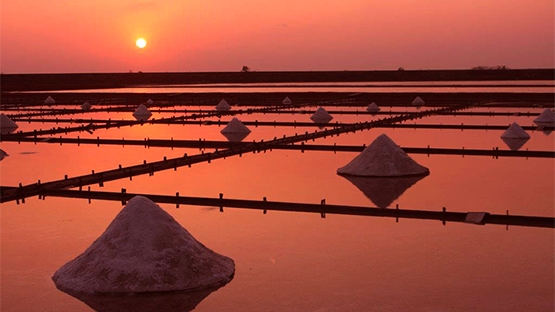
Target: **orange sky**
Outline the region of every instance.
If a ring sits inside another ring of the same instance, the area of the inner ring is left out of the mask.
[[[285,70],[349,70],[396,69],[401,66],[407,69],[469,68],[480,65],[505,65],[511,68],[555,68],[555,6],[553,0],[346,0],[342,1],[320,0],[284,0],[280,1],[238,0],[227,1],[205,0],[168,0],[164,1],[108,0],[81,1],[65,0],[1,0],[0,70],[5,73],[163,71],[239,71],[243,65],[262,71]],[[137,37],[144,37],[149,43],[143,51],[134,46]]]

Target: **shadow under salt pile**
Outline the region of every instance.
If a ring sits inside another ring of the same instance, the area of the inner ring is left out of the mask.
[[[156,204],[144,196],[136,196],[130,200],[99,238],[93,242],[89,248],[75,259],[68,262],[55,272],[52,278],[57,288],[67,293],[110,294],[128,294],[181,291],[198,291],[221,286],[232,280],[235,270],[234,261],[211,250],[199,242],[170,215]]]

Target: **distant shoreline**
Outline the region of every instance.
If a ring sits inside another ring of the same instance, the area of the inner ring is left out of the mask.
[[[271,72],[205,72],[171,73],[87,73],[61,74],[0,74],[0,88],[1,92],[18,91],[68,90],[83,89],[121,88],[142,85],[206,84],[211,83],[288,83],[311,82],[373,82],[428,81],[498,81],[521,80],[555,80],[555,69],[471,69],[467,70],[405,70],[383,71],[293,71]]]

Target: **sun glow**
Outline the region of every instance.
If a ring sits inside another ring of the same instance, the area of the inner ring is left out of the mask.
[[[141,49],[143,49],[147,44],[146,40],[144,38],[140,38],[136,40],[136,46]]]

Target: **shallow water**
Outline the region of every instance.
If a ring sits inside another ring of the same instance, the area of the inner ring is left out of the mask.
[[[233,280],[201,301],[194,311],[553,311],[555,287],[555,240],[552,229],[493,225],[482,226],[447,222],[401,219],[355,216],[310,214],[225,208],[223,214],[215,207],[161,205],[196,238],[210,248],[235,260],[237,271]],[[45,201],[33,196],[25,204],[3,203],[1,213],[1,311],[90,311],[90,307],[81,301],[56,289],[50,278],[58,268],[85,250],[104,230],[122,207],[120,202],[47,197]],[[374,202],[352,183],[335,173],[336,169],[348,163],[357,153],[310,152],[276,150],[263,153],[250,153],[186,167],[105,183],[103,188],[92,184],[91,190],[137,193],[213,197],[223,192],[225,198],[258,199],[293,202],[338,204],[375,207]],[[553,217],[555,204],[555,166],[553,159],[488,157],[414,154],[413,159],[430,169],[430,175],[416,182],[391,203],[390,207],[439,211],[444,207],[449,211],[486,211],[491,213]],[[1,185],[5,186],[63,179],[65,174],[72,176],[151,161],[200,153],[198,149],[147,148],[135,146],[109,146],[3,142],[1,148],[10,155],[0,162]],[[373,129],[319,140],[307,144],[367,145],[381,133],[386,133],[400,146],[492,149],[495,145],[504,148],[500,131],[401,129]],[[158,138],[224,140],[218,126],[146,125],[99,130],[89,137]],[[516,116],[500,117],[437,116],[418,120],[422,123],[471,123],[508,124],[516,118],[521,125],[531,125],[533,117]],[[253,127],[247,141],[305,132],[303,128]],[[554,151],[554,137],[535,130],[523,148]],[[376,118],[366,115],[339,115],[333,121],[350,122]],[[308,120],[309,115],[271,115],[276,120]],[[247,115],[244,120],[262,119],[269,116]],[[53,126],[24,123],[25,128]]]

